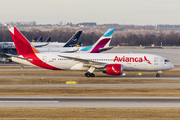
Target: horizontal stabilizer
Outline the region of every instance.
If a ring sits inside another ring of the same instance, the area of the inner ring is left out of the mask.
[[[79,51],[79,48],[78,48],[74,50],[61,52],[62,53],[73,53]]]
[[[111,47],[101,48],[99,48],[100,53],[101,52],[109,50],[113,48],[112,45]]]
[[[8,56],[18,58],[24,60],[32,61],[32,59],[27,59],[20,57],[19,56],[10,54],[5,54]]]

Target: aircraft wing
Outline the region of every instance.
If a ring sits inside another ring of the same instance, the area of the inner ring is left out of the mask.
[[[106,63],[94,61],[87,59],[83,59],[81,58],[68,56],[58,55],[59,57],[63,57],[69,59],[71,59],[75,61],[78,61],[84,64],[84,66],[93,66],[97,68],[103,68],[106,64]]]

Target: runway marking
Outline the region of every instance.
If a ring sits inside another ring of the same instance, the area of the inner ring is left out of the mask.
[[[50,97],[56,100],[52,101],[47,100],[49,97],[45,98],[43,96],[41,100],[42,101],[39,101],[35,99],[34,100],[32,99],[37,97],[23,97],[24,98],[26,98],[26,100],[22,100],[21,101],[22,97],[20,97],[19,98],[19,101],[15,101],[18,99],[13,99],[13,96],[10,100],[2,101],[0,101],[0,108],[17,108],[15,107],[21,108],[25,108],[23,107],[30,108],[75,108],[180,108],[180,97]],[[6,97],[4,98],[0,98],[2,99],[6,99]],[[18,98],[18,97],[14,97],[14,98]],[[44,100],[44,101],[42,100],[43,98]],[[7,103],[9,104],[4,104]]]
[[[180,76],[163,76],[156,78],[158,77],[152,76],[96,76],[96,78],[111,79],[122,79],[120,78],[125,79],[169,79],[180,80]],[[88,77],[82,76],[0,76],[0,78],[86,78]]]
[[[23,103],[21,102],[26,103],[34,103],[35,102],[42,103],[46,102],[45,103],[53,102],[54,103],[58,103],[60,101],[0,101],[0,103],[6,103],[4,102],[13,103],[17,103],[18,102]]]
[[[74,84],[76,85],[72,84],[73,85],[69,84],[71,85],[67,84],[48,84],[36,85],[38,84],[32,85],[0,85],[0,87],[179,87],[180,85],[180,83],[149,83],[145,84],[147,83],[144,83],[140,84]]]

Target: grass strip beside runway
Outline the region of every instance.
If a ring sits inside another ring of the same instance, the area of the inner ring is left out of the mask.
[[[136,108],[127,108],[123,109],[115,108],[117,109],[109,108],[98,108],[94,109],[76,108],[0,108],[0,118],[3,119],[43,119],[65,120],[69,119],[74,120],[98,120],[96,119],[110,120],[114,119],[127,120],[131,119],[136,120],[142,119],[149,120],[163,120],[172,120],[179,119],[180,117],[180,109],[162,109],[158,108],[154,109],[150,109],[142,108],[144,109]]]
[[[180,97],[180,87],[0,87],[0,96],[88,96],[94,96],[113,97]]]

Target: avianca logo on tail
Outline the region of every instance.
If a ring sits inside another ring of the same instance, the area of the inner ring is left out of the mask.
[[[142,57],[128,57],[122,56],[124,57],[119,57],[115,56],[114,61],[115,63],[115,61],[120,62],[140,62],[147,61],[148,64],[152,64],[151,63],[147,58],[148,57],[144,56],[144,61]]]

